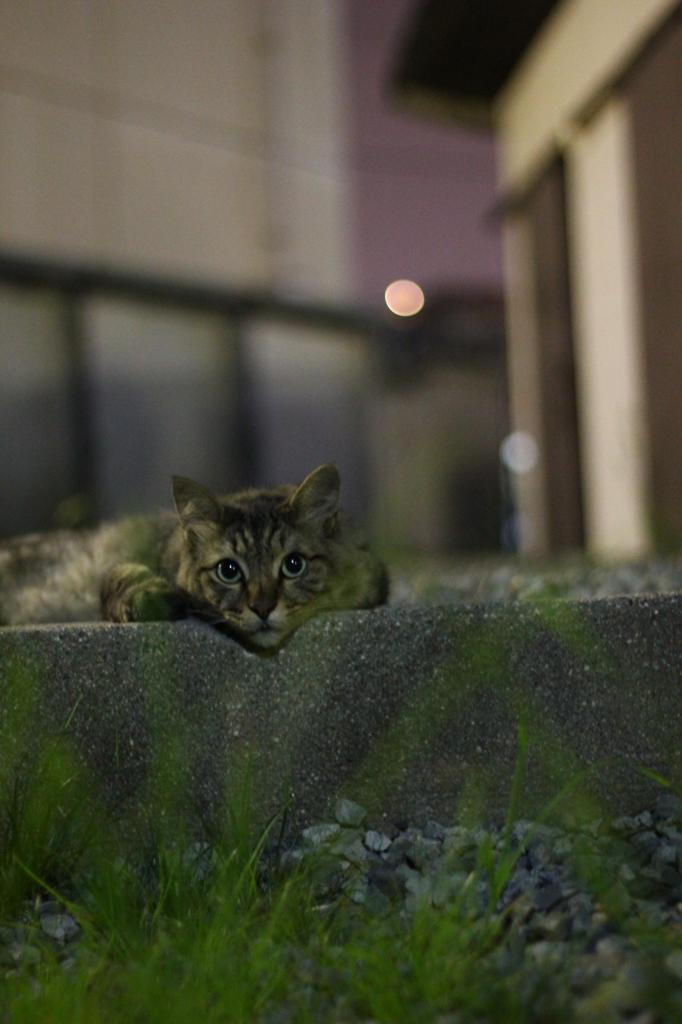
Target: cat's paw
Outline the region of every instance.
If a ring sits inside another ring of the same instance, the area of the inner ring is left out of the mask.
[[[144,566],[133,563],[128,563],[114,567],[106,577],[102,589],[102,615],[107,620],[115,622],[139,622],[168,621],[182,617],[185,613],[184,603],[180,594],[163,578],[154,574]]]
[[[184,605],[179,594],[166,586],[142,588],[132,594],[128,610],[129,616],[126,621],[141,622],[172,621],[183,617],[185,613]]]

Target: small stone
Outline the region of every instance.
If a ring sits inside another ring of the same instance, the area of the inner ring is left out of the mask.
[[[440,873],[432,880],[432,901],[435,907],[444,907],[454,899],[461,890],[465,882],[467,877],[465,872],[455,872],[453,873]]]
[[[41,916],[45,914],[58,914],[63,912],[63,905],[52,899],[48,899],[37,903],[35,908],[38,915]]]
[[[584,827],[586,832],[590,835],[597,836],[600,832],[602,828],[603,822],[603,818],[600,817],[595,819],[590,822],[586,823]]]
[[[568,911],[570,915],[571,936],[575,937],[585,935],[589,930],[591,926],[592,916],[592,904],[589,896],[581,893],[572,898],[568,904]]]
[[[659,795],[656,804],[656,810],[661,817],[682,823],[682,798],[671,792],[667,792]]]
[[[371,829],[366,831],[364,838],[364,844],[367,849],[373,852],[380,853],[385,852],[391,845],[391,839],[383,833]]]
[[[297,848],[295,848],[284,851],[281,856],[280,861],[281,866],[285,869],[292,868],[300,863],[304,859],[304,855],[303,851]]]
[[[678,856],[678,850],[674,844],[664,841],[656,848],[652,857],[652,864],[669,865],[673,865],[677,862]]]
[[[443,841],[443,848],[446,850],[453,849],[458,850],[477,846],[477,841],[472,831],[465,828],[453,828],[446,831]]]
[[[369,867],[367,876],[368,882],[372,888],[380,891],[390,899],[396,900],[404,896],[405,888],[405,880],[395,871],[380,862],[374,862]]]
[[[630,837],[631,844],[644,856],[651,856],[659,843],[659,839],[654,831],[645,831],[636,833]]]
[[[649,811],[645,811],[634,817],[638,828],[649,829],[653,827],[653,816]]]
[[[406,864],[401,864],[396,870],[395,875],[403,880],[404,886],[408,889],[408,885],[421,877],[420,873]]]
[[[597,983],[605,979],[606,973],[603,964],[591,957],[586,956],[582,958],[572,966],[570,976],[570,984],[573,991],[579,993],[585,993]]]
[[[532,939],[557,941],[567,939],[570,929],[570,921],[565,915],[558,912],[553,912],[548,914],[535,915],[529,926],[529,935]]]
[[[620,962],[625,955],[627,947],[625,940],[621,936],[615,935],[608,935],[598,940],[596,944],[595,953],[599,956],[607,960],[614,962]]]
[[[406,901],[406,906],[408,910],[413,910],[419,907],[430,904],[432,895],[432,887],[431,880],[427,877],[422,876],[415,872],[412,876],[406,880],[406,887],[408,894]]]
[[[405,848],[400,844],[398,836],[398,841],[393,841],[391,845],[381,856],[383,861],[388,868],[395,868],[405,861]]]
[[[441,851],[441,845],[438,841],[423,838],[420,834],[416,834],[405,850],[406,857],[414,863],[416,867],[422,869],[435,860],[439,855]]]
[[[73,941],[80,933],[80,928],[71,915],[64,913],[50,913],[41,915],[40,922],[42,932],[62,943]]]
[[[454,844],[457,845],[464,841],[468,842],[472,841],[471,837],[471,833],[469,829],[460,825],[444,828],[444,841],[446,845]]]
[[[365,907],[368,912],[373,915],[378,916],[385,914],[391,909],[391,902],[387,895],[379,889],[374,887],[369,887],[366,891]]]
[[[573,840],[569,835],[556,840],[554,844],[554,853],[557,857],[562,858],[569,856],[572,852],[573,848]]]
[[[339,798],[336,803],[334,816],[339,825],[345,826],[356,827],[360,826],[366,818],[366,811],[362,806],[351,800],[346,798]]]
[[[537,824],[534,828],[534,838],[550,844],[556,841],[561,836],[559,829],[553,826],[542,824]]]
[[[38,964],[41,960],[41,951],[36,947],[27,943],[16,943],[11,949],[12,955],[15,963],[28,964]]]
[[[511,834],[513,841],[517,844],[521,844],[525,838],[533,829],[533,823],[523,819],[516,822],[513,826]]]
[[[343,857],[352,864],[356,866],[363,867],[367,864],[368,858],[368,853],[360,839],[356,838],[349,842],[339,841],[333,845],[331,852],[335,854]]]
[[[529,957],[537,963],[544,963],[557,961],[564,955],[565,943],[553,941],[542,940],[528,944],[526,950]]]
[[[331,841],[338,836],[341,830],[340,825],[334,822],[310,826],[304,829],[301,834],[304,841],[313,846],[318,846]]]
[[[615,988],[613,1004],[630,1016],[642,1009],[646,1001],[646,994],[649,982],[648,974],[638,962],[626,961],[619,969],[615,979]]]
[[[679,979],[682,980],[682,950],[677,949],[667,955],[664,962],[667,969]]]
[[[341,862],[337,857],[322,857],[312,865],[311,877],[314,881],[318,897],[328,899],[339,893],[347,877],[345,873],[348,862]]]
[[[434,820],[428,820],[424,826],[423,833],[424,838],[442,842],[445,837],[445,831],[444,827]]]
[[[536,907],[540,910],[549,910],[564,898],[560,886],[557,882],[549,882],[551,883],[535,889],[533,893],[533,899]]]
[[[214,854],[212,846],[208,842],[202,841],[198,841],[191,844],[183,851],[182,858],[183,867],[188,871],[193,882],[203,882],[208,876],[214,863]]]
[[[662,907],[655,900],[637,899],[633,901],[639,914],[649,927],[658,928],[663,924],[664,916]]]
[[[551,853],[549,847],[542,841],[533,841],[528,847],[527,852],[531,867],[538,867],[549,864],[551,860]]]
[[[523,869],[517,867],[508,882],[503,891],[500,902],[503,907],[518,899],[522,895],[527,895],[529,891],[533,889],[534,885],[533,880],[529,872]]]
[[[612,821],[611,826],[613,830],[619,832],[627,834],[636,832],[639,827],[636,819],[632,816],[622,816]]]

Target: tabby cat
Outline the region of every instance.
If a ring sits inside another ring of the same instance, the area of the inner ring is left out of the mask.
[[[270,489],[251,489],[219,497],[203,486],[183,477],[174,477],[172,487],[176,514],[129,518],[85,532],[61,531],[23,536],[0,543],[0,624],[106,620],[117,622],[162,620],[195,614],[227,630],[248,647],[261,651],[276,649],[302,622],[323,611],[372,607],[386,601],[388,576],[382,563],[371,552],[339,508],[340,475],[333,465],[324,465],[311,472],[299,486],[285,485]]]

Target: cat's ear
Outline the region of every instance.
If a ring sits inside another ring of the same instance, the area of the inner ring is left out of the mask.
[[[317,468],[307,476],[295,491],[290,500],[290,505],[299,518],[307,520],[316,520],[331,523],[339,508],[340,477],[338,471],[334,465],[326,464]]]
[[[212,492],[202,485],[186,477],[172,476],[172,492],[176,511],[179,519],[185,531],[200,534],[203,528],[221,525],[221,506]]]

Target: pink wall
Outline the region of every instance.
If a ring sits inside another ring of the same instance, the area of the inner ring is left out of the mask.
[[[350,66],[349,114],[350,148],[349,157],[353,215],[352,235],[355,294],[360,302],[374,306],[383,303],[383,289],[393,278],[408,277],[420,282],[429,296],[429,290],[502,289],[500,241],[498,231],[488,216],[495,201],[494,147],[490,134],[463,131],[453,121],[429,119],[401,110],[389,90],[390,75],[412,16],[415,0],[343,0],[346,29],[346,58]]]

